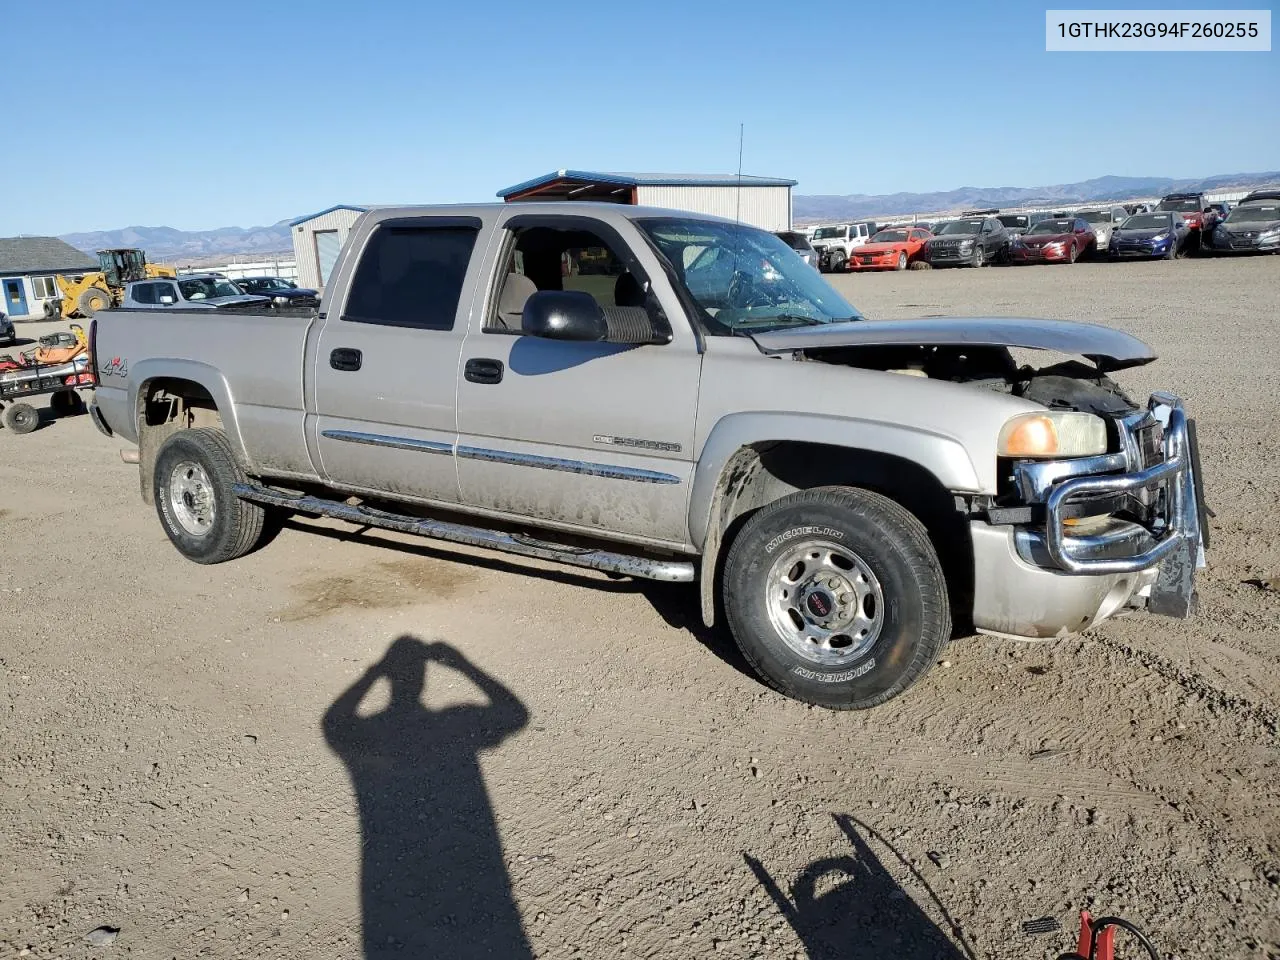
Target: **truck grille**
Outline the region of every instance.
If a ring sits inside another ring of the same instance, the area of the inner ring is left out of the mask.
[[[1132,431],[1135,450],[1140,462],[1134,466],[1134,470],[1145,469],[1163,461],[1164,457],[1163,446],[1163,426],[1158,420],[1138,425]]]

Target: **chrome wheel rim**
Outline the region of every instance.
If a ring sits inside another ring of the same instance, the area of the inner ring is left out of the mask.
[[[216,501],[210,480],[203,466],[193,461],[183,461],[176,466],[172,472],[169,484],[169,502],[175,519],[185,532],[197,537],[207,535],[212,528],[216,515]]]
[[[790,545],[773,563],[767,578],[767,608],[774,629],[790,650],[806,660],[822,666],[839,666],[860,658],[876,643],[884,623],[884,595],[878,579],[860,556],[846,547],[827,540],[811,539]]]

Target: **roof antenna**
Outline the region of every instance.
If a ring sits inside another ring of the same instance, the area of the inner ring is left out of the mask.
[[[740,123],[739,152],[737,175],[737,183],[735,205],[735,219],[736,223],[741,224],[741,219],[740,215],[741,205],[742,172],[743,162],[744,123]]]

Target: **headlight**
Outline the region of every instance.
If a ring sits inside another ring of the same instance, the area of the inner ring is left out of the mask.
[[[1155,236],[1151,238],[1153,243],[1159,243],[1163,242],[1169,238],[1169,233],[1163,233]]]
[[[1107,449],[1107,433],[1105,423],[1100,417],[1088,413],[1052,411],[1023,414],[1009,420],[1001,430],[998,443],[998,456],[1015,458],[1058,458],[1091,456],[1105,453]]]
[[[1258,239],[1268,239],[1280,235],[1280,227],[1276,227],[1260,232],[1258,235]]]
[[[273,302],[277,305],[288,305],[290,301],[288,297],[282,296],[273,296]]]
[[[963,251],[972,249],[974,245],[974,241],[970,240],[963,240],[960,245],[960,249]]]

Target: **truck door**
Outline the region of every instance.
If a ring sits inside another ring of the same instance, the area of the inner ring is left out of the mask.
[[[564,528],[681,545],[688,542],[687,504],[693,465],[694,429],[701,359],[696,343],[658,261],[628,221],[569,216],[508,213],[501,245],[495,244],[493,287],[462,348],[463,375],[458,388],[458,471],[463,503],[473,507],[516,517],[534,517]],[[522,336],[520,329],[522,306],[532,294],[546,289],[590,292],[603,309],[610,326],[609,342],[569,342]],[[670,331],[660,343],[641,343],[654,329]]]
[[[456,439],[455,399],[459,357],[466,326],[466,306],[481,257],[472,257],[482,221],[471,217],[417,217],[381,220],[366,237],[353,267],[343,263],[336,278],[342,301],[327,305],[327,317],[314,354],[314,440],[323,474],[336,487],[456,504],[458,492],[453,446]],[[353,235],[353,254],[362,239]]]

